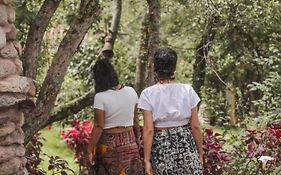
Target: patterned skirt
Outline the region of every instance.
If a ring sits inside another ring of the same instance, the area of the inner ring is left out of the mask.
[[[97,163],[95,167],[96,171],[98,175],[143,175],[144,171],[143,168],[143,164],[139,153],[139,149],[136,143],[134,134],[133,130],[114,134],[103,133],[100,139],[99,143],[97,147]]]
[[[154,138],[152,148],[152,152],[151,159],[154,175],[202,175],[202,168],[196,144],[192,135],[190,128],[187,125],[165,130],[157,131],[154,132]]]

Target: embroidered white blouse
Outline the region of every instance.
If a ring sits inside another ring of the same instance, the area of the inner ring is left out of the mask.
[[[191,110],[199,104],[200,99],[194,90],[191,86],[187,84],[177,83],[171,83],[169,84],[157,84],[144,89],[140,96],[138,103],[138,108],[145,110],[152,111],[154,124],[155,127],[173,127],[186,125],[189,121],[191,116]]]

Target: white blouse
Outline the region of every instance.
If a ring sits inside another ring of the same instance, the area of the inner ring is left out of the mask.
[[[191,86],[187,84],[177,83],[171,83],[169,84],[157,84],[144,89],[140,96],[138,103],[138,108],[145,110],[152,111],[154,124],[155,127],[173,127],[186,125],[189,121],[191,116],[191,110],[199,104],[200,99],[194,90]]]
[[[97,109],[104,110],[105,112],[105,118],[104,129],[116,127],[124,127],[133,126],[135,105],[136,105],[138,101],[138,97],[136,92],[135,91],[132,87],[124,86],[122,89],[118,90],[110,90],[112,89],[102,92],[98,93],[95,95],[94,104],[94,108]]]

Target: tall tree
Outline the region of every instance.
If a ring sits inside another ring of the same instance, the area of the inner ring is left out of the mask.
[[[35,132],[53,123],[54,122],[62,120],[72,115],[77,113],[83,109],[87,107],[92,105],[94,101],[95,90],[91,88],[91,90],[87,92],[82,96],[67,103],[62,105],[55,108],[53,112],[48,114],[49,116],[42,118],[44,120],[39,123],[39,124],[35,130],[32,129],[31,131]],[[112,37],[111,41],[113,46],[117,36],[120,23],[120,20],[122,12],[122,0],[114,0],[112,6],[113,6],[113,10],[112,19],[110,30],[112,33]],[[26,138],[26,142],[30,141]],[[30,134],[31,137],[34,134]],[[54,108],[53,106],[50,108]],[[31,122],[27,122],[25,123],[29,123]],[[93,11],[91,12],[94,12],[94,8]]]
[[[79,13],[73,20],[70,25],[70,27],[66,33],[66,34],[61,42],[57,52],[54,57],[51,65],[44,80],[41,88],[39,92],[38,98],[36,102],[36,107],[31,113],[25,114],[28,116],[23,127],[25,132],[26,136],[25,142],[27,143],[32,137],[32,136],[42,128],[48,120],[54,107],[54,104],[59,91],[64,79],[64,77],[69,66],[72,57],[76,51],[83,39],[89,28],[96,19],[100,12],[100,6],[98,0],[82,0],[80,6]],[[40,15],[40,13],[37,14]]]

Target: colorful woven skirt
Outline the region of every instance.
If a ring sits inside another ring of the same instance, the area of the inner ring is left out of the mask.
[[[139,149],[136,143],[134,133],[132,129],[131,131],[113,134],[104,133],[101,137],[97,149],[97,160],[96,171],[98,175],[143,175],[144,171],[143,168],[143,164],[139,153]]]
[[[151,162],[153,167],[154,175],[202,175],[202,168],[196,144],[192,135],[190,128],[187,125],[165,130],[155,131],[154,134],[154,138],[152,148]]]

